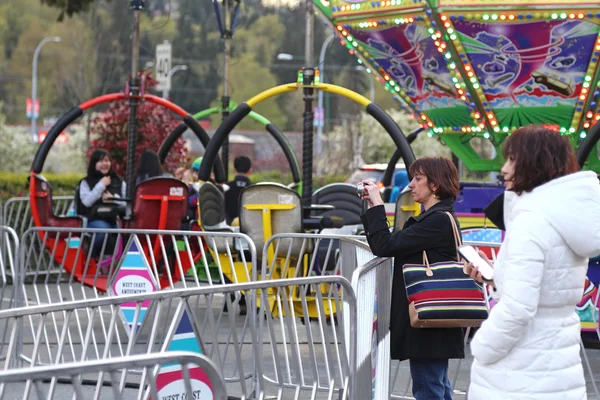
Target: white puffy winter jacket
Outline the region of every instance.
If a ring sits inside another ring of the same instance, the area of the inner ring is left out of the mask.
[[[507,232],[494,267],[495,297],[498,302],[475,335],[470,347],[474,358],[470,384],[468,400],[511,400],[544,399],[577,400],[586,399],[586,388],[580,356],[580,322],[574,308],[582,296],[589,257],[600,254],[600,185],[594,172],[580,172],[553,180],[519,196],[507,191],[505,195],[504,216]]]

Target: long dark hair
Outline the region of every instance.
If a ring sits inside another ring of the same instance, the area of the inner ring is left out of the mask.
[[[519,194],[530,191],[539,186],[557,178],[576,172],[580,170],[574,151],[567,138],[547,128],[540,126],[531,125],[516,130],[506,141],[502,150],[504,158],[515,157],[515,171],[513,177],[513,190]]]
[[[154,177],[162,175],[164,172],[163,168],[156,153],[152,151],[146,150],[141,155],[139,161],[137,173],[137,178],[143,180]]]
[[[121,184],[121,179],[117,176],[112,167],[112,159],[109,152],[104,149],[96,149],[92,154],[89,162],[87,171],[87,175],[85,179],[88,185],[91,190],[105,175],[96,169],[96,164],[101,160],[107,157],[111,160],[111,167],[109,171],[106,175],[111,177],[111,188],[109,188],[110,191],[116,193],[120,193],[119,189]]]

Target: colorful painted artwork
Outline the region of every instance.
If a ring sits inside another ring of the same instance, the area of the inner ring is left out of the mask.
[[[349,28],[348,32],[361,43],[374,60],[398,83],[402,89],[412,100],[420,111],[425,112],[437,126],[456,126],[473,125],[473,120],[465,104],[458,96],[447,66],[447,61],[437,49],[425,25],[421,23],[396,25],[375,30],[361,30]]]
[[[584,293],[580,302],[577,304],[576,309],[581,321],[581,330],[584,332],[595,332],[598,324],[598,309],[597,305],[598,297],[598,287],[587,279],[586,280],[584,288]]]
[[[461,43],[477,76],[491,108],[495,113],[500,126],[517,127],[529,124],[553,124],[563,127],[569,127],[579,98],[590,59],[599,55],[594,49],[600,26],[587,21],[573,20],[553,20],[508,22],[496,23],[488,21],[472,21],[464,19],[456,19],[453,23]]]

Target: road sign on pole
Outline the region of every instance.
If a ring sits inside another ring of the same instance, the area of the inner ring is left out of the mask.
[[[164,43],[156,45],[156,55],[155,74],[155,78],[158,83],[156,89],[160,91],[163,90],[170,90],[171,84],[169,74],[170,69],[171,71],[172,49],[171,45],[168,41],[162,42]]]

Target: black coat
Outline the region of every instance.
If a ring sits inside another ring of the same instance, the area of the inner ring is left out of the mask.
[[[362,217],[369,245],[375,255],[383,257],[395,257],[394,266],[390,325],[391,337],[391,358],[396,360],[417,359],[439,359],[464,358],[464,336],[462,328],[411,328],[408,310],[408,301],[402,271],[403,264],[423,264],[423,251],[425,250],[430,263],[449,261],[456,261],[456,249],[451,223],[445,211],[449,211],[454,215],[453,199],[444,199],[419,216],[409,218],[401,231],[390,233],[387,222],[384,206],[371,207]]]

